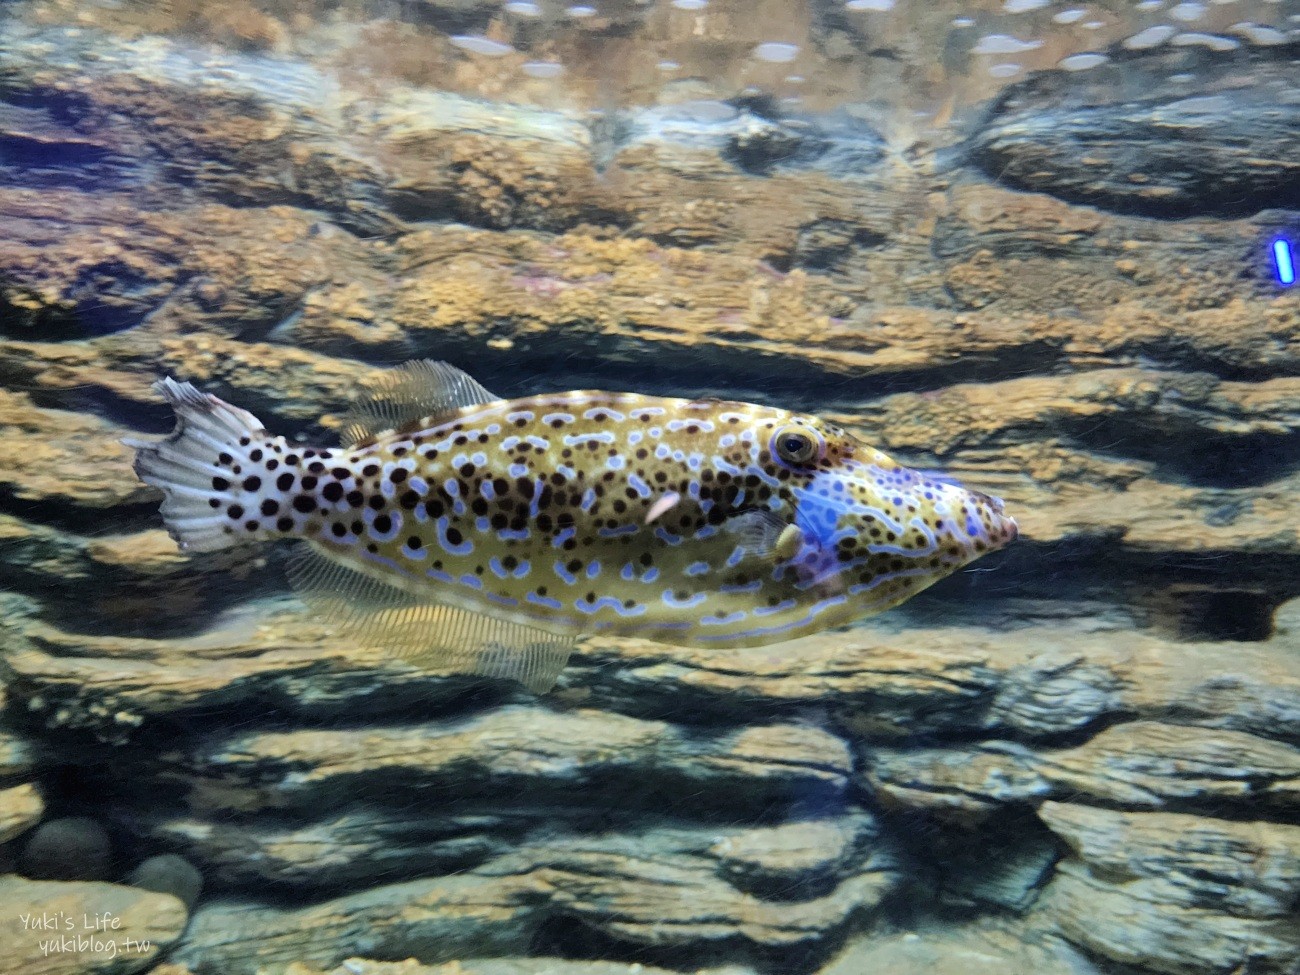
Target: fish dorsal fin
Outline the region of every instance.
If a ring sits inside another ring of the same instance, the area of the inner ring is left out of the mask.
[[[432,360],[414,360],[389,370],[362,385],[344,420],[340,436],[343,447],[366,446],[384,433],[397,430],[416,421],[446,417],[462,407],[492,402],[500,398],[486,389],[465,372],[445,362]]]
[[[419,668],[517,680],[539,695],[549,690],[566,664],[573,646],[573,638],[421,598],[333,559],[309,544],[299,546],[289,564],[288,578],[304,602],[362,647],[380,649]]]

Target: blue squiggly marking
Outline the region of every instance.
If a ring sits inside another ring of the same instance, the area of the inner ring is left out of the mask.
[[[611,444],[615,442],[615,435],[609,431],[603,431],[595,433],[584,433],[572,435],[565,435],[562,440],[566,446],[584,445],[590,441],[595,441],[607,444]]]
[[[367,527],[367,533],[372,540],[379,542],[389,542],[400,532],[404,522],[402,514],[397,511],[390,512],[390,530],[382,533],[375,530],[373,523],[379,514],[372,509],[366,508],[363,513],[363,520]]]
[[[465,538],[459,545],[452,545],[447,538],[447,532],[449,525],[449,520],[445,515],[436,520],[436,531],[440,547],[445,551],[454,555],[467,555],[474,550],[473,542]]]
[[[661,599],[664,604],[672,608],[692,608],[706,601],[708,597],[704,592],[698,592],[690,595],[684,600],[677,600],[672,590],[667,588],[661,595]]]
[[[747,613],[743,611],[737,611],[721,616],[705,616],[700,619],[700,624],[706,626],[727,625],[742,621],[746,618]]]
[[[794,598],[788,598],[773,606],[769,606],[755,607],[752,612],[757,616],[767,616],[783,612],[793,608],[798,604]]]
[[[610,528],[603,526],[597,529],[598,536],[604,538],[616,537],[637,532],[641,526],[634,523],[630,523]]]

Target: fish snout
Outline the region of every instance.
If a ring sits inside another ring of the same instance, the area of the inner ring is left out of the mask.
[[[1004,501],[1000,497],[976,493],[977,502],[981,510],[981,521],[989,546],[998,550],[1018,538],[1018,526],[1014,518],[1006,514]]]

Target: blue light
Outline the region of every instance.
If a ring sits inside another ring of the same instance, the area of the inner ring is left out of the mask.
[[[1282,285],[1292,285],[1296,279],[1291,243],[1287,239],[1279,238],[1273,241],[1273,251],[1278,279]]]

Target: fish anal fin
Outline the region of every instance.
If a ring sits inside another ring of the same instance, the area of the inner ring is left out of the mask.
[[[360,647],[373,648],[417,667],[440,672],[473,674],[518,681],[539,695],[550,689],[566,664],[574,643],[573,637],[553,634],[542,629],[435,602],[340,562],[309,544],[297,550],[289,567],[289,579],[304,602]]]
[[[452,415],[460,408],[495,401],[499,399],[466,373],[448,363],[434,360],[414,360],[381,373],[362,384],[348,412],[344,415],[340,433],[342,445],[346,447],[362,447],[372,445],[379,436],[394,431],[415,431]]]

